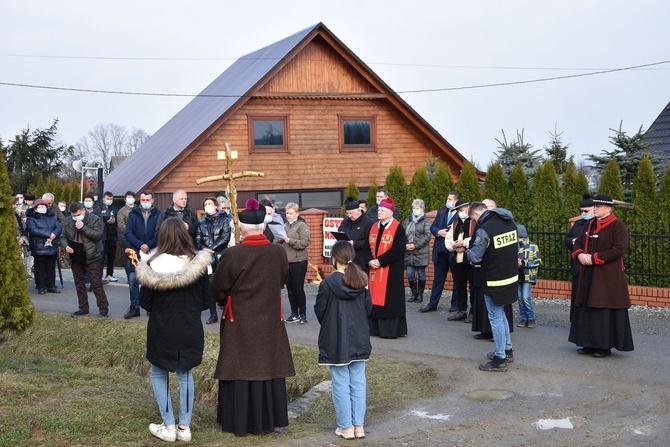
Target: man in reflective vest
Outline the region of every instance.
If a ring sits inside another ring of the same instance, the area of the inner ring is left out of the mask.
[[[473,264],[481,265],[485,300],[495,344],[495,351],[488,353],[489,362],[480,364],[479,369],[486,371],[507,371],[507,363],[513,362],[513,350],[508,322],[504,310],[504,305],[514,303],[518,298],[518,266],[517,258],[518,246],[517,227],[511,212],[503,208],[497,208],[490,210],[481,202],[477,202],[470,205],[469,218],[476,223],[474,243],[470,242],[470,248],[465,252],[468,260]]]

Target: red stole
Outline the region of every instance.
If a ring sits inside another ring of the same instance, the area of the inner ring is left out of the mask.
[[[391,249],[396,231],[399,225],[399,221],[393,218],[391,222],[387,225],[380,236],[379,231],[380,224],[373,225],[370,229],[368,240],[373,259],[377,259],[381,255]],[[377,269],[370,269],[369,274],[369,286],[373,305],[381,306],[385,306],[386,290],[390,266],[383,266]],[[381,236],[381,241],[379,245],[379,253],[376,252],[377,246],[377,238]]]

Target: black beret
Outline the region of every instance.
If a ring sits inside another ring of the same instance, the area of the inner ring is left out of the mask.
[[[353,198],[348,198],[345,202],[345,207],[347,211],[356,209],[361,207],[360,206],[359,201]]]

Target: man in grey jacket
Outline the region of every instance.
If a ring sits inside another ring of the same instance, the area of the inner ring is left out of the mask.
[[[102,259],[100,246],[103,235],[104,227],[102,220],[91,212],[87,212],[81,203],[75,201],[68,207],[72,217],[63,220],[63,231],[60,238],[61,246],[70,256],[73,275],[79,304],[79,309],[70,315],[74,317],[89,315],[89,306],[85,280],[86,273],[88,274],[96,300],[99,311],[99,317],[107,317],[109,309],[108,301],[103,286],[100,271]]]

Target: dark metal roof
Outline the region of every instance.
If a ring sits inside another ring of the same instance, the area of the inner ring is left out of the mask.
[[[670,158],[670,103],[667,105],[649,128],[644,138],[649,145],[648,150],[652,153],[659,156]]]
[[[139,148],[105,178],[105,188],[118,196],[129,190],[138,191],[143,189],[185,150],[241,99],[269,72],[316,27],[320,24],[309,27],[280,41],[241,57],[226,70],[163,126]]]

